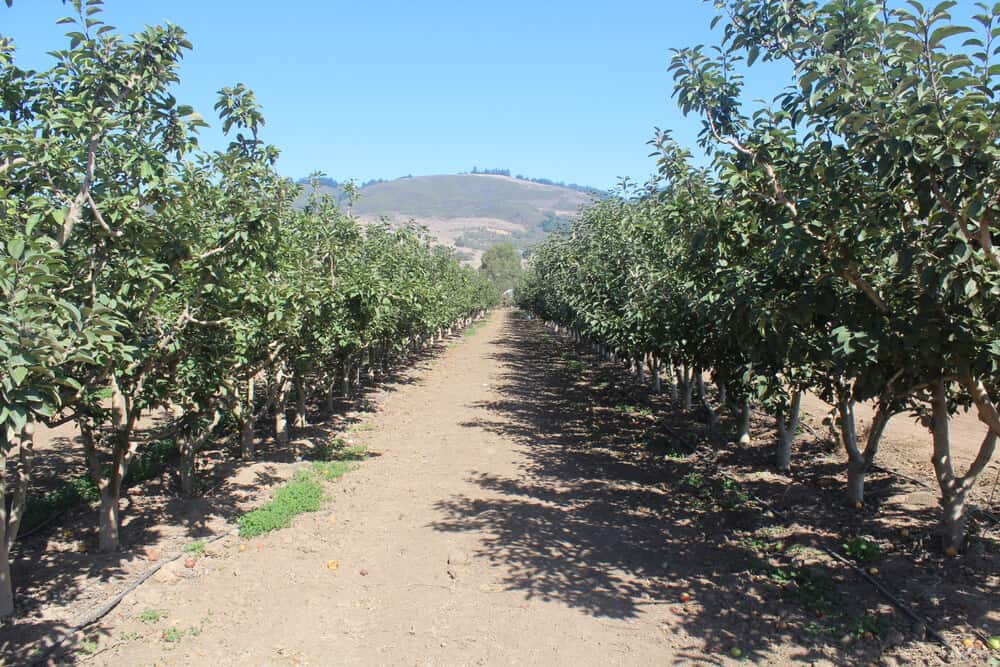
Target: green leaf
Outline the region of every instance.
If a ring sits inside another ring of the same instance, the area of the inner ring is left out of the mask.
[[[28,374],[29,370],[27,367],[22,366],[18,366],[11,369],[10,372],[15,387],[19,387]]]

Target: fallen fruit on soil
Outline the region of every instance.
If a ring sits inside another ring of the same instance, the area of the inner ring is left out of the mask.
[[[244,552],[247,550],[247,545],[245,544],[240,544],[239,547],[239,551]]]
[[[679,600],[682,602],[686,602],[690,601],[692,596],[688,593],[684,592],[679,595]]]
[[[184,562],[184,567],[190,569],[194,568],[196,564],[196,560],[193,558],[187,558]]]
[[[954,547],[947,547],[944,552],[947,557],[953,557],[957,556],[958,552],[956,548]]]
[[[986,643],[988,647],[992,650],[996,651],[1000,651],[1000,636],[992,636],[988,638]]]
[[[327,563],[327,569],[331,571],[336,571],[339,567],[340,564],[338,560],[329,560]]]
[[[735,658],[740,658],[742,655],[742,651],[740,648],[736,647],[732,647],[729,652],[732,657]]]
[[[876,576],[879,572],[879,570],[875,567],[870,567],[868,571],[869,575]]]

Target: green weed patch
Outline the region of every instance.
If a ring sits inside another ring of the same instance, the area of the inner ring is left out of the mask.
[[[245,514],[239,520],[239,529],[241,537],[253,537],[286,527],[290,524],[293,517],[302,513],[320,510],[323,497],[323,491],[321,483],[311,471],[299,471],[293,478],[278,489],[271,500],[259,508]]]

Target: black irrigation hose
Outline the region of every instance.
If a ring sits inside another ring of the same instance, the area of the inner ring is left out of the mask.
[[[65,515],[69,510],[69,509],[57,512],[51,515],[40,523],[23,532],[19,532],[13,546],[15,548],[20,544],[22,540],[41,531],[45,527],[52,523],[57,519]]]
[[[169,559],[161,561],[144,573],[125,589],[98,608],[85,616],[71,627],[56,632],[54,636],[48,639],[50,643],[33,656],[28,657],[27,665],[37,665],[42,663],[68,639],[74,634],[98,621],[109,613],[127,596],[160,570],[164,566],[184,556],[186,552],[182,550]],[[211,544],[231,535],[232,529],[228,530],[204,543]],[[40,643],[46,643],[46,639],[41,639]]]

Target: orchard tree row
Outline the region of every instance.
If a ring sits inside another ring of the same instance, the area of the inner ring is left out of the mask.
[[[125,39],[100,20],[100,0],[75,1],[67,48],[54,53],[55,65],[44,73],[18,68],[13,40],[0,36],[0,370],[0,576],[0,616],[12,613],[9,555],[26,504],[35,426],[76,422],[82,443],[81,454],[100,493],[100,550],[119,547],[119,492],[137,448],[136,423],[149,412],[169,410],[182,457],[181,476],[185,493],[194,492],[195,454],[208,440],[232,431],[246,457],[253,456],[255,425],[264,414],[273,415],[278,446],[288,443],[287,413],[304,425],[307,402],[351,391],[364,374],[382,372],[397,358],[482,312],[497,300],[496,289],[475,271],[461,267],[449,249],[434,247],[419,229],[363,226],[314,191],[303,209],[292,207],[299,189],[276,172],[277,150],[259,138],[265,121],[251,91],[240,84],[222,89],[215,108],[231,141],[225,151],[207,152],[197,146],[201,117],[171,95],[182,56],[190,46],[179,26],[154,26]]]
[[[1000,252],[993,243],[1000,228],[1000,144],[1000,24],[1000,5],[982,6],[967,26],[952,20],[953,1],[928,8],[914,2],[893,8],[875,0],[718,0],[720,45],[676,50],[671,63],[675,96],[683,112],[701,116],[700,146],[712,157],[711,168],[695,168],[690,154],[663,131],[656,134],[659,175],[644,189],[625,184],[619,196],[594,204],[569,231],[551,238],[534,253],[529,280],[518,296],[524,307],[656,375],[667,371],[680,401],[691,407],[693,388],[707,372],[718,386],[717,401],[708,407],[713,423],[724,409],[736,414],[739,444],[750,441],[750,403],[760,403],[777,422],[776,467],[789,469],[802,392],[814,392],[835,407],[835,426],[847,457],[847,501],[863,503],[865,473],[873,464],[886,423],[901,412],[918,417],[932,432],[931,460],[940,486],[946,551],[953,556],[964,543],[968,493],[993,456],[1000,427],[997,404],[1000,393]],[[760,60],[791,71],[794,82],[768,105],[748,108],[741,103],[743,72]],[[962,408],[973,409],[984,424],[985,436],[971,468],[958,472],[952,462],[948,420]],[[854,405],[871,400],[877,408],[870,429],[859,435]]]

